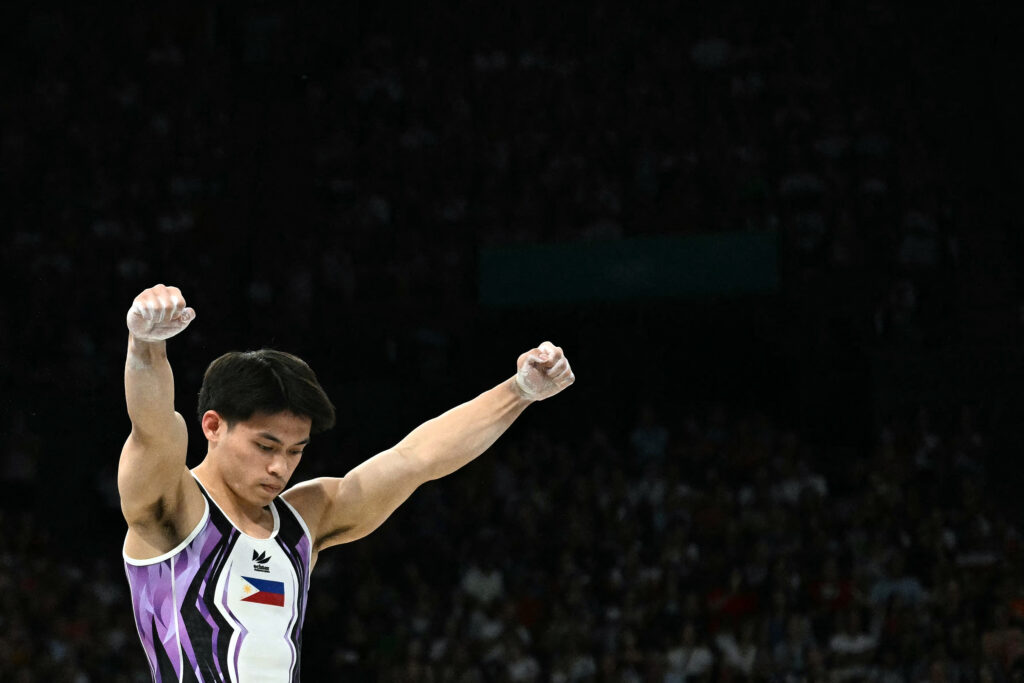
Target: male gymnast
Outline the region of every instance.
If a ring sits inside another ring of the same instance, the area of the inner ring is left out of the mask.
[[[125,374],[125,395],[132,429],[121,453],[118,476],[121,505],[128,527],[123,553],[138,630],[156,683],[175,681],[253,683],[299,682],[301,634],[311,570],[323,549],[362,538],[380,526],[421,484],[450,474],[483,453],[532,402],[550,398],[575,382],[563,350],[547,341],[519,356],[515,376],[416,428],[396,445],[368,459],[340,478],[321,477],[286,488],[312,435],[334,426],[334,408],[308,364],[291,354],[270,350],[228,353],[213,361],[205,372],[197,409],[208,449],[204,460],[191,471],[186,467],[187,430],[184,418],[174,410],[174,382],[166,351],[166,340],[183,331],[196,316],[177,287],[157,285],[138,294],[127,315],[129,338]]]

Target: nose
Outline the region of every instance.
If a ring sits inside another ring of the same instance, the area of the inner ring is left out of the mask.
[[[270,459],[267,468],[267,472],[282,480],[287,479],[288,469],[288,465],[286,457],[281,454]]]

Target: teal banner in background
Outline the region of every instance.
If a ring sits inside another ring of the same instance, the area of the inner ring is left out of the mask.
[[[662,298],[763,293],[775,290],[778,284],[777,235],[773,232],[745,233],[722,233],[549,245],[520,245],[482,249],[480,254],[479,295],[481,304],[495,306],[529,304],[544,301],[553,303],[608,302]]]

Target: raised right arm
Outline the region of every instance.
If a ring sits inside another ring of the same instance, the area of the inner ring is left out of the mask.
[[[141,293],[135,300],[128,314],[129,341],[124,376],[127,411],[132,424],[132,430],[122,450],[118,471],[118,486],[123,514],[129,526],[129,553],[134,557],[159,554],[174,547],[185,528],[196,523],[195,502],[201,503],[186,466],[187,430],[183,416],[174,411],[174,391],[173,376],[166,352],[166,339],[183,330],[194,317],[194,311],[186,307],[184,298],[177,288],[158,285]]]

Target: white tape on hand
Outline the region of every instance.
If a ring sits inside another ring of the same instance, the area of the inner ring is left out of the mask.
[[[536,394],[535,390],[531,389],[524,378],[526,373],[528,370],[528,365],[524,364],[523,368],[515,375],[516,382],[525,398],[533,398]]]

